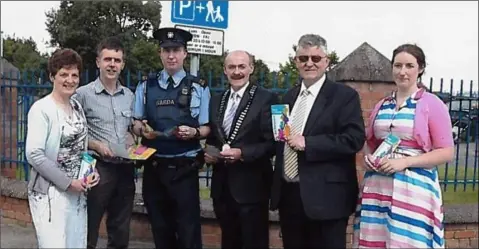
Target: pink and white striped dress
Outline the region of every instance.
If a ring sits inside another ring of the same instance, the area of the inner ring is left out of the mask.
[[[386,175],[376,172],[366,172],[362,184],[354,221],[354,227],[353,248],[444,248],[443,212],[442,207],[442,196],[437,169],[410,168],[391,175]],[[398,158],[406,156],[412,156],[424,153],[414,140],[413,134],[414,120],[417,100],[415,98],[416,92],[396,111],[396,102],[394,96],[384,101],[375,119],[374,126],[374,133],[377,139],[384,139],[390,132],[400,137],[402,141],[406,141],[408,145],[400,145],[391,158]]]

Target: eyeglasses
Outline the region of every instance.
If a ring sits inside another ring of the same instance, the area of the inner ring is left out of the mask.
[[[297,59],[302,63],[308,62],[309,58],[311,58],[311,60],[313,63],[317,63],[321,61],[323,58],[327,58],[325,57],[324,57],[316,55],[311,56],[305,55],[299,55],[301,56],[296,56]]]

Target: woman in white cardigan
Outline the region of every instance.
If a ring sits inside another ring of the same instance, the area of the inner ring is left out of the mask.
[[[28,162],[32,167],[30,180],[28,186],[28,198],[32,218],[36,231],[39,248],[87,248],[87,228],[86,183],[79,178],[82,156],[87,150],[87,124],[81,105],[71,98],[79,85],[82,60],[78,53],[70,49],[62,49],[54,52],[48,62],[48,69],[53,88],[51,93],[33,104],[28,114],[28,127],[26,141],[26,154]]]

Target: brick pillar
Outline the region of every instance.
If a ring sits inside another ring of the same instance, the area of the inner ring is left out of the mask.
[[[0,169],[4,168],[3,167],[3,164],[1,160],[3,157],[4,151],[4,147],[3,142],[4,144],[3,133],[4,127],[3,118],[4,114],[3,113],[5,112],[4,101],[3,85],[2,72],[0,72]]]
[[[9,79],[2,79],[1,84],[3,88],[0,97],[1,114],[0,115],[0,156],[6,160],[17,160],[17,124],[18,119],[17,106],[18,108],[17,99],[17,89],[16,87],[17,81]],[[1,169],[1,174],[6,177],[15,178],[16,164],[11,162],[2,162]]]
[[[376,82],[372,83],[368,82],[345,82],[345,84],[351,87],[357,91],[360,97],[362,113],[366,128],[370,120],[369,119],[370,115],[375,105],[383,98],[387,96],[396,88],[395,84],[391,83],[386,83]],[[365,171],[363,166],[364,160],[364,148],[361,152],[357,153],[356,158],[357,175],[360,182],[362,181],[363,177]]]

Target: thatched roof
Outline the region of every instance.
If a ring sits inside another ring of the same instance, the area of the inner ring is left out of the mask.
[[[350,81],[383,82],[393,82],[391,61],[386,57],[366,42],[365,42],[357,48],[340,62],[332,69],[327,74],[329,78],[335,81]]]
[[[12,64],[2,57],[0,59],[1,59],[0,64],[1,62],[0,69],[1,76],[0,78],[5,79],[14,79],[12,80],[18,79],[20,70]]]

